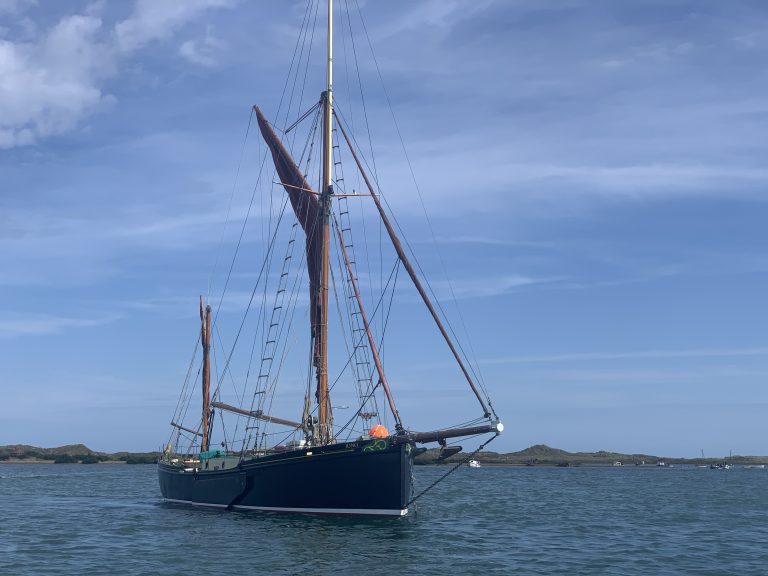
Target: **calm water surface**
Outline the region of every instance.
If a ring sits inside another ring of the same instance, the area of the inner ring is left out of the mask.
[[[82,574],[95,575],[255,574],[413,575],[442,574],[595,574],[618,575],[686,574],[768,574],[768,470],[713,471],[693,468],[463,468],[422,498],[415,514],[403,519],[354,519],[217,511],[164,504],[160,501],[155,466],[85,465],[0,465],[0,575]],[[417,467],[416,484],[422,488],[443,472],[441,468]]]

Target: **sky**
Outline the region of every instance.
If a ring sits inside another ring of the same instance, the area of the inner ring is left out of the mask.
[[[768,10],[762,2],[519,0],[358,2],[337,19],[334,92],[341,111],[349,115],[380,188],[466,350],[475,359],[506,432],[488,448],[507,452],[540,443],[572,451],[606,450],[675,456],[768,454],[768,305],[768,170],[763,163],[768,151]],[[219,295],[265,151],[248,116],[256,103],[277,126],[287,126],[316,101],[324,86],[322,10],[317,22],[306,80],[300,73],[291,105],[280,104],[306,8],[306,2],[0,0],[0,391],[0,442],[51,446],[81,442],[103,451],[155,449],[165,442],[199,328],[198,294]],[[384,366],[407,426],[419,430],[477,416],[479,409],[405,278],[399,278]],[[278,198],[274,188],[255,202],[221,319],[222,354],[231,344],[264,252],[265,201]],[[360,272],[368,293],[382,278]],[[296,326],[307,323],[303,300],[297,306]],[[371,220],[365,241],[380,242]],[[363,116],[357,70],[367,106]]]

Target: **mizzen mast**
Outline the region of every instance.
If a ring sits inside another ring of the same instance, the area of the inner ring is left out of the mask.
[[[210,441],[209,437],[210,425],[210,342],[211,320],[210,318],[211,310],[210,304],[204,308],[203,302],[203,298],[201,295],[200,301],[201,335],[201,342],[203,350],[202,390],[202,434],[201,451],[204,452],[208,450]]]
[[[326,91],[322,94],[323,114],[323,153],[322,182],[320,199],[322,234],[319,310],[319,357],[316,364],[317,374],[317,392],[319,429],[321,444],[330,443],[333,439],[331,409],[328,386],[328,321],[330,222],[331,199],[333,192],[331,180],[333,164],[332,129],[333,106],[332,85],[332,45],[333,15],[332,0],[328,0],[327,41],[327,80]]]

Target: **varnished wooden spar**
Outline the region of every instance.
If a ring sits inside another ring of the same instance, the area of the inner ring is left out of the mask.
[[[200,436],[204,435],[202,433],[183,426],[172,421],[171,426],[194,435],[196,436]]]
[[[329,64],[328,90],[324,94],[322,98],[323,106],[323,167],[322,171],[323,187],[320,198],[321,216],[321,236],[320,291],[318,300],[319,306],[319,328],[316,332],[316,336],[319,340],[319,361],[316,366],[317,374],[317,393],[319,430],[321,443],[326,444],[331,442],[333,438],[331,409],[328,384],[328,350],[329,252],[329,220],[331,208],[331,197],[333,193],[331,182],[332,158],[331,129],[332,97],[331,91],[330,68]],[[329,14],[329,34],[331,16]],[[330,58],[330,42],[329,44],[329,60]]]
[[[397,435],[393,436],[393,442],[397,443],[408,442],[424,443],[439,442],[451,438],[463,437],[492,432],[499,434],[503,431],[503,425],[499,422],[479,426],[460,428],[455,428],[426,432],[418,432],[408,431],[402,435]]]
[[[303,424],[293,421],[272,416],[264,414],[262,410],[252,411],[243,409],[221,402],[214,402],[210,404],[215,408],[251,417],[262,420],[295,428],[303,428]]]
[[[200,316],[202,324],[201,331],[201,341],[203,349],[202,392],[203,399],[202,406],[202,434],[201,451],[207,451],[209,447],[210,409],[210,341],[211,321],[210,317],[211,309],[210,305],[206,306],[204,310],[202,295],[200,297]]]
[[[490,412],[481,396],[452,341],[431,302],[408,258],[375,192],[344,128],[342,122],[336,121],[342,134],[371,195],[394,247],[400,259],[431,314],[437,326],[454,356],[465,377],[481,406],[486,417],[490,417]]]

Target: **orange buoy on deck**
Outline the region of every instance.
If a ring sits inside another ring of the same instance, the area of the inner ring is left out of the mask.
[[[369,432],[369,435],[374,438],[385,438],[389,436],[389,432],[385,426],[379,424],[372,427]]]

